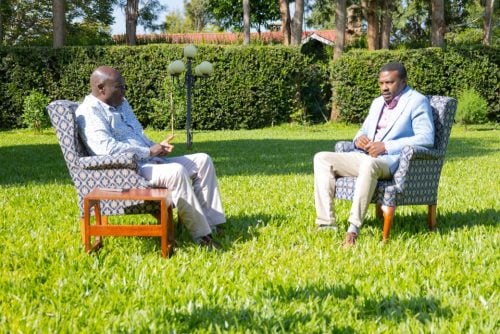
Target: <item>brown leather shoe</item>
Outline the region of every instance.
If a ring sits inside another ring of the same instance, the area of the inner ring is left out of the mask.
[[[200,238],[195,242],[199,245],[208,249],[221,249],[221,245],[216,241],[215,241],[211,235],[212,234],[210,234]]]
[[[354,232],[348,232],[347,234],[346,232],[346,237],[343,244],[343,248],[349,248],[354,246],[355,245],[358,234]]]

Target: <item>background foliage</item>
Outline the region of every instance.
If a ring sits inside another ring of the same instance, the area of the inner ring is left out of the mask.
[[[202,45],[194,62],[195,66],[203,60],[213,62],[215,70],[209,79],[196,81],[193,103],[193,125],[195,129],[224,129],[257,128],[297,120],[308,122],[323,121],[329,117],[332,86],[335,92],[333,100],[341,119],[350,122],[358,122],[363,119],[371,100],[378,95],[377,74],[380,67],[389,60],[399,60],[408,67],[410,85],[424,93],[457,96],[464,88],[474,88],[488,103],[488,118],[499,123],[500,105],[500,82],[498,50],[493,48],[462,48],[405,50],[368,52],[354,50],[346,53],[337,63],[329,63],[330,55],[329,49],[299,48],[279,46],[224,46]],[[125,46],[46,48],[0,48],[0,128],[20,127],[24,96],[34,88],[52,99],[82,100],[89,91],[88,79],[93,69],[102,64],[112,65],[121,71],[128,85],[127,97],[143,124],[161,128],[170,126],[170,93],[174,97],[175,127],[184,128],[185,100],[182,87],[175,87],[167,74],[166,69],[169,63],[181,57],[183,45],[157,44],[130,48]]]

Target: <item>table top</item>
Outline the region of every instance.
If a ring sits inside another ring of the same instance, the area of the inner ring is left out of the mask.
[[[136,188],[126,189],[115,189],[111,190],[110,188],[95,188],[86,195],[85,194],[85,198],[91,200],[99,200],[103,199],[112,200],[160,200],[169,198],[171,196],[169,189],[163,188],[150,188],[140,189]]]

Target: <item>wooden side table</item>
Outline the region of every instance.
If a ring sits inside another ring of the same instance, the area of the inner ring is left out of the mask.
[[[121,191],[108,190],[95,188],[84,197],[83,236],[86,253],[102,247],[102,236],[149,236],[161,238],[161,252],[163,257],[172,256],[174,249],[174,245],[175,239],[173,221],[173,205],[170,190],[162,188],[135,189],[128,189]],[[156,217],[158,220],[159,224],[142,225],[108,225],[108,216],[101,216],[100,205],[100,200],[139,200],[156,201],[160,202],[160,212]],[[90,224],[91,208],[94,208],[95,220],[95,225]],[[96,242],[92,247],[91,242],[91,236],[96,236]]]

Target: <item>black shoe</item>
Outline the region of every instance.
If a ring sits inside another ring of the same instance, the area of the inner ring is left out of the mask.
[[[210,226],[212,233],[212,234],[219,235],[223,235],[225,232],[225,226],[222,224],[217,224],[219,225]]]
[[[215,241],[211,235],[211,234],[204,236],[197,239],[196,242],[199,245],[208,249],[220,249],[223,247],[216,241]]]

